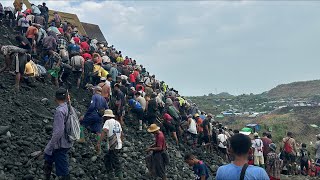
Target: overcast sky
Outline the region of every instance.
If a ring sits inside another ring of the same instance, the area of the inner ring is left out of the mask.
[[[314,1],[301,2],[251,1],[179,1],[175,2],[163,1],[137,1],[133,2],[125,1],[47,1],[48,7],[55,10],[76,13],[83,22],[98,24],[110,44],[114,44],[116,48],[146,66],[150,72],[177,89],[184,95],[201,95],[226,91],[232,94],[251,93],[260,93],[269,90],[279,84],[296,81],[316,79],[320,76],[320,19],[320,2]],[[4,4],[12,4],[9,0]]]

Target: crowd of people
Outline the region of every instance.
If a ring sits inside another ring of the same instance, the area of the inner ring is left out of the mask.
[[[0,69],[0,73],[14,70],[16,77],[15,87],[18,92],[21,83],[25,83],[29,86],[35,86],[35,81],[43,81],[48,77],[57,88],[55,98],[58,105],[54,115],[53,134],[44,151],[45,162],[44,169],[46,180],[50,179],[54,161],[56,169],[56,175],[64,179],[70,179],[68,163],[68,152],[74,143],[64,134],[67,127],[65,122],[70,110],[68,89],[73,88],[90,90],[93,94],[88,110],[79,116],[80,126],[80,138],[77,143],[85,143],[85,131],[95,134],[95,151],[98,155],[105,151],[104,161],[108,176],[123,179],[123,170],[120,158],[124,134],[123,127],[129,123],[140,132],[146,131],[155,135],[155,143],[146,148],[146,152],[152,152],[146,158],[146,164],[152,176],[166,179],[166,167],[169,163],[166,139],[171,138],[176,145],[183,143],[188,145],[192,148],[201,148],[206,153],[219,152],[224,161],[233,163],[219,167],[216,179],[258,179],[280,179],[280,173],[309,175],[314,176],[318,175],[320,163],[320,135],[316,144],[316,161],[311,161],[310,154],[306,148],[306,144],[302,144],[300,150],[297,149],[296,143],[290,132],[283,140],[284,147],[281,154],[277,153],[277,146],[272,141],[271,133],[264,133],[261,139],[258,133],[254,133],[252,139],[236,130],[229,129],[216,121],[212,114],[199,111],[197,105],[180,96],[179,92],[158,80],[132,58],[125,56],[113,46],[109,46],[107,42],[100,42],[92,37],[87,37],[79,34],[77,28],[69,22],[63,21],[56,11],[54,17],[49,21],[48,8],[45,3],[37,6],[32,3],[32,8],[21,12],[12,7],[2,7],[0,2],[0,20],[8,20],[9,26],[15,28],[18,33],[15,38],[18,46],[10,45],[0,45],[1,53],[5,58],[4,67]],[[214,179],[206,163],[192,154],[186,154],[185,161],[188,165],[192,166],[197,179],[206,180]],[[297,153],[300,159],[300,170],[296,162]],[[134,118],[130,123],[127,114],[132,114]],[[102,147],[103,142],[108,144]]]

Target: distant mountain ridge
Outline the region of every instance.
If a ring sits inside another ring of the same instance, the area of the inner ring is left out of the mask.
[[[320,96],[320,80],[311,80],[307,81],[299,81],[285,84],[281,84],[275,87],[268,91],[264,92],[260,94],[254,94],[266,98],[272,99],[291,98],[310,98],[314,96]],[[232,98],[237,97],[237,96],[229,94],[228,92],[222,92],[217,94],[209,93],[208,95],[200,96],[190,96],[193,97],[202,97],[223,98]]]
[[[236,96],[230,94],[226,92],[215,94],[211,93],[207,95],[187,97],[189,99],[193,102],[197,104],[203,111],[218,114],[224,111],[233,109],[244,111],[268,112],[278,107],[287,106],[291,103],[290,106],[293,103],[301,105],[301,100],[303,101],[309,102],[309,104],[320,103],[320,80],[312,80],[310,81],[303,81],[284,84],[279,85],[272,89],[268,91],[264,92],[260,94],[244,94]]]
[[[313,80],[309,81],[304,81],[294,82],[286,84],[283,84],[279,85],[267,92],[266,91],[266,96],[269,98],[273,99],[286,98],[307,98],[315,96],[320,94],[320,80]]]

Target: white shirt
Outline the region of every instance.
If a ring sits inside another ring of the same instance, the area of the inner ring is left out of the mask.
[[[102,62],[105,63],[109,63],[110,62],[110,58],[106,55],[104,56],[102,56]]]
[[[146,108],[146,102],[145,98],[144,98],[140,96],[138,97],[136,97],[136,99],[140,104],[143,110],[147,109]]]
[[[217,137],[219,141],[220,142],[218,146],[221,148],[227,148],[227,147],[223,145],[223,142],[227,141],[227,136],[224,134],[219,134]]]
[[[122,79],[127,80],[128,78],[129,77],[125,75],[121,75],[121,79],[124,80]]]
[[[194,119],[190,118],[191,120],[191,122],[189,126],[188,131],[189,132],[193,134],[197,134],[197,130],[196,123]]]
[[[122,128],[120,123],[114,119],[108,119],[110,120],[106,120],[105,125],[104,123],[103,129],[107,129],[108,131],[108,137],[110,137],[115,133],[116,135],[118,144],[116,148],[114,149],[121,149],[122,147],[122,142],[121,138]]]
[[[253,140],[252,141],[252,146],[255,150],[254,151],[254,156],[263,156],[263,143],[261,139],[255,139]]]
[[[145,84],[151,83],[151,78],[149,77],[144,77],[143,80]]]
[[[107,80],[106,79],[105,84],[111,87],[111,82]]]

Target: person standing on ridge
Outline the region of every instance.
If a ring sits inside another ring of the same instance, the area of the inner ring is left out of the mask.
[[[263,137],[261,139],[263,143],[263,148],[264,146],[263,151],[264,160],[266,163],[267,159],[267,155],[270,151],[269,144],[273,143],[272,142],[272,140],[267,137],[268,133],[264,132],[263,133]]]
[[[309,171],[310,166],[309,168],[310,153],[307,149],[307,145],[304,143],[302,143],[300,151],[301,158],[300,161],[301,174],[307,176]],[[305,167],[305,171],[304,169]]]
[[[320,134],[316,135],[317,140],[315,144],[315,149],[314,147],[315,151],[315,155],[316,153],[315,160],[315,165],[318,167],[320,167]]]
[[[289,168],[293,167],[293,164],[296,160],[297,151],[296,142],[294,138],[293,139],[293,134],[292,132],[288,132],[287,135],[287,137],[283,138],[284,148],[284,159],[285,157],[284,163],[287,167],[289,171],[289,174],[293,174],[293,170]]]
[[[281,160],[276,152],[276,148],[277,148],[276,144],[273,143],[269,144],[269,150],[270,148],[268,155],[267,153],[266,170],[270,178],[270,180],[280,180],[280,176],[282,165],[282,160]]]
[[[258,134],[259,133],[254,133],[254,140],[252,140],[252,148],[254,148],[254,165],[259,166],[263,168],[264,168],[264,163],[263,150],[264,148],[263,143]]]

